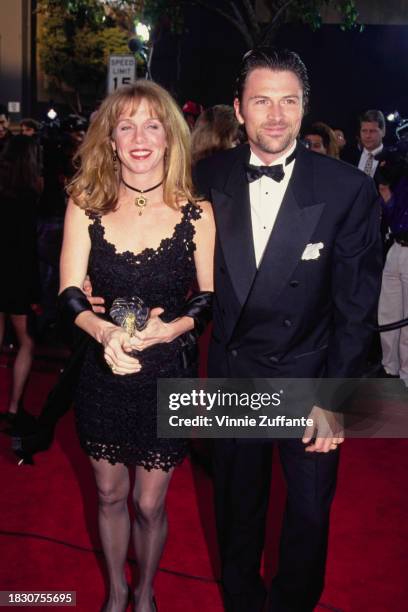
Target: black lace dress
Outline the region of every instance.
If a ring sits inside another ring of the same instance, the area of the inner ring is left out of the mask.
[[[86,353],[75,398],[76,419],[80,442],[86,453],[96,459],[105,459],[114,464],[118,462],[130,465],[140,465],[149,470],[159,468],[167,471],[182,461],[187,451],[187,440],[159,439],[156,434],[156,378],[195,377],[196,367],[183,368],[180,342],[155,345],[141,354],[142,370],[137,374],[122,376],[113,374],[103,359],[103,346],[92,340]],[[103,295],[108,311],[115,298],[137,295],[150,307],[160,306],[164,308],[163,320],[170,321],[179,315],[196,275],[194,256],[195,246],[193,239],[195,230],[192,222],[201,216],[201,208],[189,203],[183,207],[181,221],[175,226],[173,236],[163,239],[157,250],[148,248],[137,254],[130,252],[117,253],[114,245],[106,240],[100,217],[92,215],[89,229],[91,240],[89,271],[94,295]]]

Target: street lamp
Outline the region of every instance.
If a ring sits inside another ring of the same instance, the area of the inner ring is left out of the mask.
[[[147,25],[141,22],[137,22],[136,26],[135,27],[135,32],[138,37],[143,43],[147,43],[149,41],[150,37],[150,26]]]
[[[151,27],[141,22],[137,22],[135,25],[135,31],[136,37],[128,41],[128,46],[132,53],[137,54],[144,59],[146,70],[145,79],[151,79],[151,74],[150,69],[154,45],[153,43],[149,44]]]

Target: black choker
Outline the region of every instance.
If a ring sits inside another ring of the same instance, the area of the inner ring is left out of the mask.
[[[125,182],[123,178],[121,178],[122,183],[128,188],[142,195],[138,196],[134,202],[136,206],[140,209],[139,215],[142,215],[142,210],[146,207],[147,203],[147,198],[143,194],[154,190],[163,184],[164,178],[157,184],[147,189],[138,189],[132,186]]]

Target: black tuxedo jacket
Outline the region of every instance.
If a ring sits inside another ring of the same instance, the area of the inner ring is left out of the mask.
[[[363,151],[356,147],[351,148],[346,148],[346,150],[342,156],[342,160],[358,168],[362,152]],[[377,187],[378,187],[381,177],[380,166],[378,163],[373,179]]]
[[[380,210],[374,182],[358,170],[340,161],[311,152],[299,144],[293,173],[260,265],[256,267],[253,243],[248,185],[244,168],[251,152],[247,144],[200,161],[195,170],[195,182],[198,192],[212,202],[216,221],[215,284],[214,323],[209,355],[209,376],[214,377],[357,377],[361,375],[375,325],[381,275]],[[324,243],[317,259],[302,259],[306,244]]]

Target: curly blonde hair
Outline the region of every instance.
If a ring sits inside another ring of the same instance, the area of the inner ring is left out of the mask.
[[[105,98],[92,120],[86,135],[75,157],[79,169],[68,186],[66,191],[78,206],[89,211],[105,214],[114,210],[119,196],[120,174],[115,168],[111,143],[113,131],[121,115],[127,110],[132,114],[136,111],[141,101],[146,99],[154,117],[160,120],[164,127],[167,140],[167,149],[164,161],[164,202],[171,207],[177,209],[182,201],[195,201],[191,173],[191,155],[190,132],[181,111],[170,94],[158,84],[145,80],[138,80],[134,84],[120,88]]]

